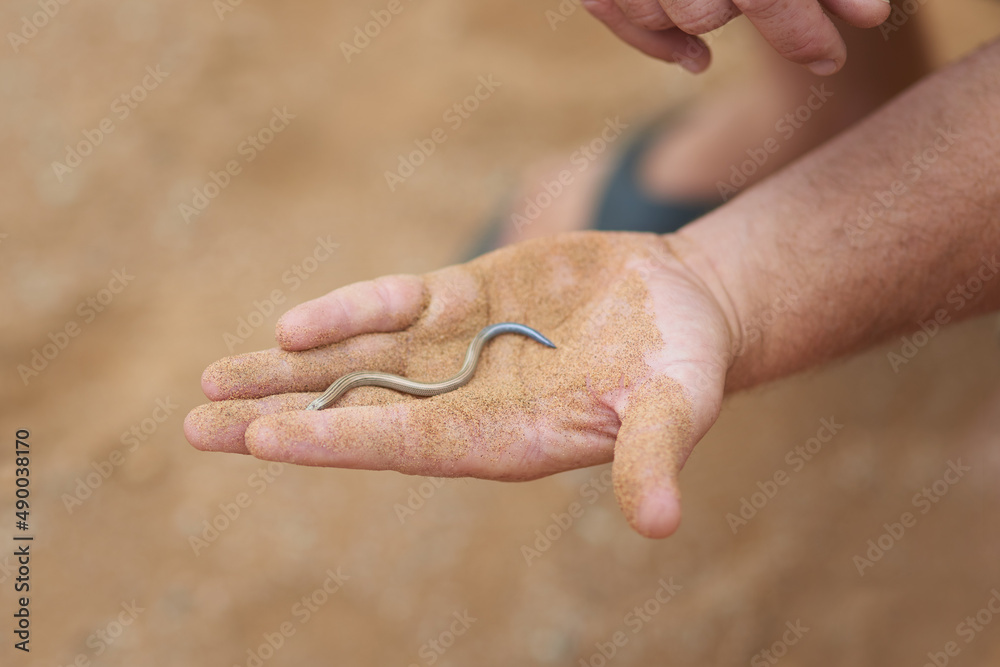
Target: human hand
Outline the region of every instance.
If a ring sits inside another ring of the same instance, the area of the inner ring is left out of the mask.
[[[630,524],[643,535],[662,538],[676,531],[680,518],[677,474],[691,450],[717,418],[734,340],[731,317],[704,280],[675,255],[680,240],[646,234],[583,232],[524,242],[424,276],[396,275],[347,286],[287,311],[276,325],[280,348],[226,358],[209,366],[202,377],[203,390],[213,403],[196,407],[184,422],[187,439],[198,449],[253,454],[259,458],[298,464],[399,471],[410,474],[525,480],[612,461],[615,494]],[[458,371],[470,340],[486,324],[511,320],[536,328],[558,345],[554,350],[519,336],[499,336],[485,347],[473,379],[461,389],[434,397],[418,398],[373,386],[353,389],[328,410],[303,411],[316,394],[345,372],[376,369],[423,381],[443,380]]]
[[[838,71],[846,60],[846,46],[837,29],[827,15],[827,11],[856,27],[867,28],[875,27],[887,19],[891,10],[890,0],[582,0],[582,4],[626,43],[655,58],[676,63],[695,73],[703,71],[710,63],[710,51],[705,42],[696,36],[719,28],[743,13],[779,54],[790,61],[806,65],[817,75],[829,75]]]

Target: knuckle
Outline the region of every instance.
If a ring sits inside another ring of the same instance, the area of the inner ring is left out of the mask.
[[[371,281],[370,286],[370,290],[373,303],[371,304],[377,313],[379,313],[388,320],[392,320],[392,314],[400,310],[397,306],[396,291],[394,287],[396,281],[392,275]]]
[[[639,26],[647,29],[656,31],[663,30],[673,27],[674,24],[665,13],[659,12],[646,15],[637,16],[632,19],[633,23]]]
[[[384,277],[379,279],[375,280],[370,283],[370,287],[372,292],[372,297],[377,301],[379,306],[383,309],[391,309],[393,302],[392,291],[388,283],[394,279],[391,277]]]
[[[356,310],[350,300],[343,295],[334,293],[328,303],[324,306],[329,309],[332,321],[343,323],[350,323],[355,321]]]
[[[619,5],[622,11],[631,23],[650,30],[662,30],[673,26],[673,23],[656,0],[625,0]]]
[[[677,3],[675,11],[672,7],[670,14],[672,21],[677,27],[690,34],[703,34],[722,27],[737,14],[716,3],[696,1]]]
[[[726,21],[720,20],[718,16],[714,14],[696,16],[682,15],[674,17],[674,22],[676,26],[688,34],[699,35],[710,32],[724,25]]]
[[[733,5],[744,14],[756,16],[763,19],[767,19],[772,18],[784,10],[785,4],[782,0],[732,0]]]

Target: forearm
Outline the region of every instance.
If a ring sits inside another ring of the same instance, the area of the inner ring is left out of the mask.
[[[1000,45],[999,41],[917,85],[852,129],[673,237],[677,253],[704,279],[727,309],[734,342],[726,388],[733,390],[774,379],[915,329],[928,322],[949,323],[1000,307],[1000,279],[994,255],[1000,253]]]

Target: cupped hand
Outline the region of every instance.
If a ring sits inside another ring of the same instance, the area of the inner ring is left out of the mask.
[[[674,533],[681,518],[677,475],[691,449],[717,418],[735,335],[723,305],[666,238],[647,234],[582,232],[534,240],[495,251],[468,263],[421,276],[396,275],[347,286],[287,311],[276,326],[279,348],[223,359],[206,369],[201,383],[212,403],[195,408],[185,422],[186,437],[198,449],[252,454],[262,459],[309,465],[401,471],[410,474],[524,480],[612,461],[615,494],[630,524],[644,536],[661,537]],[[485,325],[504,321],[520,322],[538,330],[557,344],[555,350],[513,333],[489,341],[471,382],[452,392],[422,399],[376,387],[354,388],[329,409],[308,412],[302,409],[337,377],[357,370],[380,370],[422,381],[439,381],[457,373],[470,340]]]
[[[790,61],[806,65],[816,74],[826,76],[838,71],[846,60],[846,47],[840,33],[828,16],[827,11],[856,27],[869,28],[879,25],[888,18],[891,8],[888,0],[581,0],[584,6],[624,41],[650,56],[669,62],[675,62],[696,73],[705,69],[710,63],[710,50],[698,36],[719,28],[743,13],[779,54]]]

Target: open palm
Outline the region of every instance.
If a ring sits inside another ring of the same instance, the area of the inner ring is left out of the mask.
[[[212,403],[195,408],[185,422],[186,436],[199,449],[253,454],[259,458],[299,464],[398,471],[411,474],[525,480],[613,460],[615,494],[631,525],[644,535],[660,538],[673,532],[681,520],[676,475],[690,451],[718,416],[734,337],[720,304],[700,279],[671,251],[670,238],[644,234],[583,232],[535,240],[501,249],[468,263],[421,276],[401,275],[350,285],[291,309],[277,324],[280,348],[220,360],[206,370],[201,384]],[[487,343],[472,381],[453,392],[423,399],[372,386],[353,389],[328,410],[304,411],[305,406],[341,374],[361,370],[381,370],[421,381],[439,381],[457,373],[470,340],[483,326],[504,321],[520,322],[538,330],[557,344],[554,350],[518,335],[503,335]]]

